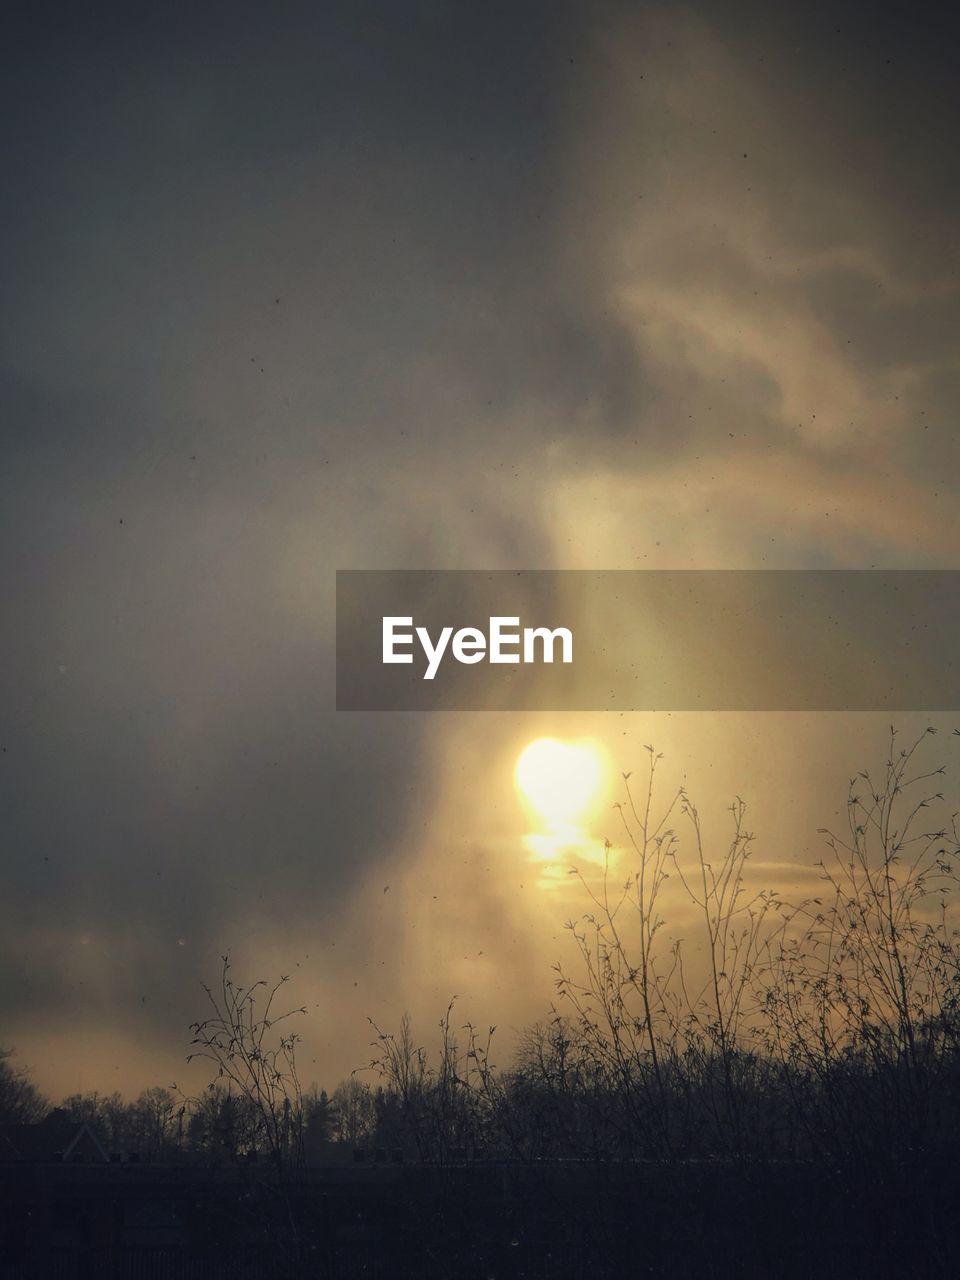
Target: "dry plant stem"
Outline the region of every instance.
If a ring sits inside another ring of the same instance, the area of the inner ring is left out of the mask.
[[[192,1024],[193,1044],[199,1046],[188,1058],[205,1058],[218,1066],[218,1080],[224,1080],[254,1107],[272,1158],[280,1173],[290,1164],[297,1165],[302,1161],[303,1099],[296,1063],[296,1048],[299,1038],[295,1033],[271,1036],[278,1024],[307,1011],[303,1007],[273,1014],[274,1001],[289,977],[283,975],[272,987],[262,979],[247,987],[236,984],[230,975],[229,957],[223,956],[219,990],[203,985],[213,1012],[207,1019]],[[262,989],[265,993],[263,1012],[257,1012],[257,993]]]
[[[945,798],[932,788],[944,770],[916,771],[914,760],[930,729],[902,750],[891,727],[888,757],[879,779],[864,771],[849,783],[845,836],[823,829],[832,859],[820,865],[828,900],[815,899],[796,938],[770,958],[765,1004],[769,1049],[779,1057],[785,1075],[801,1064],[806,1077],[807,1118],[825,1117],[810,1143],[837,1147],[868,1162],[881,1150],[913,1157],[938,1139],[936,1108],[943,1105],[945,1075],[955,1060],[960,967],[956,928],[952,927],[958,837],[955,814],[946,827],[920,830],[921,815]]]

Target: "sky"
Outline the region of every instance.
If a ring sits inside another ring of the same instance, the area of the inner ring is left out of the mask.
[[[258,6],[21,8],[0,53],[4,169],[0,501],[3,665],[0,669],[0,1037],[50,1093],[139,1088],[184,1077],[188,1030],[225,951],[248,979],[291,973],[291,998],[304,1003],[302,1073],[329,1086],[369,1058],[370,1018],[394,1026],[406,1010],[427,1037],[453,994],[466,1017],[499,1023],[504,1046],[554,998],[552,964],[571,957],[564,922],[583,909],[572,881],[531,859],[539,819],[515,792],[514,763],[539,736],[593,740],[606,770],[583,839],[605,838],[620,772],[643,767],[648,741],[664,752],[666,787],[686,783],[720,839],[732,795],[750,804],[758,876],[802,886],[821,852],[816,831],[842,812],[848,777],[885,756],[886,715],[338,713],[333,709],[335,568],[952,568],[960,552],[956,228],[960,224],[955,15],[913,6],[581,3],[448,4],[408,2]],[[960,748],[946,735],[933,750],[956,777]],[[930,717],[903,717],[904,734]]]

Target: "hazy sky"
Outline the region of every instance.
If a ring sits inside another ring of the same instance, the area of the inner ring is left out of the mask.
[[[296,999],[310,1003],[304,1073],[329,1085],[366,1058],[367,1014],[393,1022],[408,1008],[427,1031],[455,992],[465,1013],[515,1026],[545,1009],[575,899],[531,864],[511,775],[518,751],[538,734],[598,738],[615,777],[654,739],[718,823],[736,791],[754,804],[758,866],[783,881],[819,857],[815,830],[842,809],[847,777],[882,754],[887,717],[336,715],[333,708],[333,586],[336,567],[956,567],[959,552],[958,281],[957,19],[944,10],[856,5],[410,3],[204,6],[187,14],[146,7],[22,7],[0,53],[3,139],[2,548],[0,1034],[49,1090],[137,1088],[178,1076],[201,989],[227,948],[250,978],[290,970]]]

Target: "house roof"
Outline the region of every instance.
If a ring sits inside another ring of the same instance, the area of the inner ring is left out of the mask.
[[[28,1162],[37,1163],[67,1161],[80,1155],[89,1154],[96,1161],[108,1163],[109,1157],[89,1124],[69,1121],[52,1120],[38,1123],[0,1125],[0,1162]]]

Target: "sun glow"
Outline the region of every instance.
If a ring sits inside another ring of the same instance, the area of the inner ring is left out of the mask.
[[[539,828],[523,837],[532,862],[540,864],[539,883],[544,888],[555,888],[566,879],[569,870],[565,863],[603,865],[603,844],[589,830],[590,821],[596,814],[606,792],[607,773],[605,756],[597,745],[587,740],[563,741],[551,738],[540,738],[528,744],[517,759],[514,776],[517,791],[530,815]]]
[[[582,819],[595,804],[603,786],[604,770],[600,754],[592,744],[585,742],[566,742],[551,738],[540,738],[530,743],[519,756],[515,770],[515,783],[524,801],[537,816],[551,827],[566,826]]]

